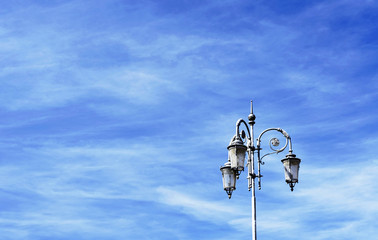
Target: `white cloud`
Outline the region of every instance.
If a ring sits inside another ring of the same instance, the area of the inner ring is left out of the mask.
[[[363,66],[371,63],[364,55],[371,47],[358,48],[358,34],[349,36],[347,30],[331,31],[328,23],[341,15],[355,17],[371,3],[347,1],[317,3],[306,10],[282,16],[270,13],[267,6],[249,5],[256,10],[237,11],[245,6],[243,1],[229,1],[226,6],[217,2],[191,10],[184,16],[159,11],[160,3],[153,6],[122,4],[118,0],[117,10],[112,9],[114,2],[106,7],[73,2],[55,7],[24,7],[16,12],[8,11],[0,28],[2,61],[0,98],[4,116],[0,128],[4,134],[3,157],[0,173],[3,205],[0,223],[14,239],[37,238],[28,234],[40,226],[48,235],[61,227],[61,236],[69,237],[69,233],[97,233],[101,236],[118,238],[119,228],[130,234],[145,231],[171,233],[180,240],[189,235],[185,229],[174,229],[167,223],[172,219],[169,213],[181,213],[188,229],[198,222],[226,229],[233,238],[250,234],[250,197],[242,178],[232,199],[228,200],[221,187],[219,167],[227,158],[226,147],[235,130],[235,123],[241,111],[247,117],[250,98],[258,98],[257,102],[287,101],[288,107],[279,106],[274,113],[258,103],[257,128],[275,121],[281,111],[292,111],[289,131],[294,140],[294,151],[303,152],[300,182],[292,194],[283,179],[282,163],[275,156],[262,167],[263,189],[257,192],[258,233],[266,239],[283,238],[319,240],[328,239],[368,239],[375,235],[378,211],[376,183],[377,161],[375,155],[377,141],[374,137],[374,104],[376,84],[358,84],[363,78],[351,79],[358,72],[365,72]],[[189,29],[174,29],[186,25],[188,19],[208,12],[215,22],[204,27],[197,22]],[[75,119],[66,114],[78,105],[97,112]],[[78,127],[71,131],[55,119],[67,120]],[[141,209],[140,216],[126,206],[131,202]],[[121,52],[118,59],[100,49]],[[220,24],[230,17],[236,19],[219,28]],[[305,151],[310,145],[317,149],[310,153]],[[294,132],[299,133],[303,141],[297,141]],[[232,31],[225,30],[229,23],[233,25]],[[109,209],[122,211],[109,215]],[[231,11],[219,13],[229,6]],[[92,200],[107,206],[97,206]],[[332,141],[337,144],[323,146]],[[111,205],[119,201],[121,206]],[[303,111],[305,107],[314,111]]]
[[[156,189],[156,191],[159,195],[158,200],[160,203],[172,206],[187,214],[194,216],[199,219],[209,221],[217,224],[221,224],[228,223],[235,227],[235,223],[239,221],[239,218],[248,214],[242,212],[241,209],[236,207],[230,203],[227,203],[219,201],[214,201],[204,200],[169,188],[167,187],[161,186]]]

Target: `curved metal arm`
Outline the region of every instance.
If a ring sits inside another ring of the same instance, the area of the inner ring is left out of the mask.
[[[265,130],[259,135],[259,136],[257,139],[257,145],[256,143],[257,148],[258,158],[258,174],[259,178],[258,179],[258,185],[260,190],[261,188],[261,180],[260,165],[264,165],[264,162],[262,162],[262,159],[266,156],[276,153],[277,154],[285,150],[289,142],[289,153],[292,153],[292,145],[291,138],[287,132],[280,128],[270,128]],[[261,147],[260,149],[261,138],[263,135],[264,134],[269,131],[277,131],[283,134],[283,135],[286,139],[286,141],[285,146],[279,149],[273,149],[273,146],[272,148],[271,144],[272,138],[270,142],[270,147],[273,151],[273,152],[265,154],[263,157],[260,157],[260,153]]]
[[[242,122],[243,123],[244,123],[245,126],[248,132],[248,139],[251,140],[251,133],[247,124],[243,119],[239,119],[236,123],[236,137],[239,137],[240,138],[239,128]]]
[[[286,143],[285,146],[280,149],[273,149],[271,146],[271,149],[275,152],[273,152],[266,154],[262,157],[260,158],[259,156],[259,163],[265,156],[270,155],[275,153],[279,154],[277,153],[284,151],[289,143],[289,152],[292,153],[292,145],[291,138],[287,132],[280,128],[270,128],[265,130],[264,130],[259,136],[257,139],[257,148],[260,153],[260,148],[261,138],[266,132],[275,130],[283,134],[286,139]]]

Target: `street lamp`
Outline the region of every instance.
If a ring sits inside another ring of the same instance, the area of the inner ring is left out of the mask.
[[[236,180],[244,169],[244,164],[246,152],[248,156],[247,164],[248,168],[248,186],[249,192],[252,188],[252,239],[257,240],[256,225],[256,209],[255,186],[255,179],[258,178],[258,183],[259,191],[261,188],[261,178],[262,176],[260,171],[261,167],[265,163],[261,160],[266,156],[284,151],[289,144],[289,152],[284,159],[281,160],[284,167],[285,180],[292,192],[293,191],[295,184],[298,183],[298,175],[301,159],[297,158],[294,153],[293,155],[291,138],[287,133],[287,132],[280,128],[269,128],[263,131],[256,140],[256,148],[254,142],[254,134],[253,129],[256,117],[253,113],[253,106],[251,100],[251,112],[248,117],[250,128],[243,119],[239,119],[236,123],[236,133],[232,139],[228,147],[228,161],[220,169],[222,173],[223,187],[230,199],[233,191],[236,189]],[[273,152],[267,153],[261,157],[261,139],[264,134],[270,131],[276,131],[280,133],[285,137],[286,141],[285,145],[281,149],[274,148],[280,145],[279,139],[273,137],[270,141],[270,147]],[[258,168],[257,175],[255,172],[255,164],[254,159],[255,155],[255,151],[257,151]],[[248,134],[247,136],[244,130],[240,131],[240,125],[243,124],[246,128]]]
[[[236,183],[236,176],[235,172],[231,169],[231,164],[230,162],[226,162],[224,167],[223,165],[220,169],[222,171],[223,185],[224,189],[231,199],[232,191],[236,189],[235,187]]]

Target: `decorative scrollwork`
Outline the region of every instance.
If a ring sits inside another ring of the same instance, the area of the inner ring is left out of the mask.
[[[273,152],[268,153],[262,156],[259,160],[262,165],[264,165],[264,162],[261,160],[268,155],[277,154],[285,150],[289,142],[289,138],[288,134],[281,129],[279,128],[270,128],[272,129],[268,129],[262,132],[257,140],[258,147],[259,145],[260,147],[261,138],[264,133],[268,131],[274,130],[279,132],[283,134],[286,140],[285,145],[281,148],[278,149],[274,147],[278,147],[280,144],[280,142],[278,138],[274,138],[276,137],[270,139],[269,144],[270,148]]]
[[[260,165],[264,165],[265,163],[261,160],[265,157],[272,154],[277,154],[285,150],[288,144],[290,144],[290,148],[289,152],[293,151],[292,150],[291,143],[291,139],[289,135],[283,129],[279,128],[270,128],[265,130],[261,133],[257,139],[257,143],[258,159],[258,186],[260,190],[261,188],[261,179],[262,175],[260,173]],[[270,149],[274,152],[267,153],[261,157],[260,158],[260,154],[261,148],[260,147],[261,139],[262,135],[269,131],[277,131],[279,132],[285,137],[286,141],[285,145],[281,148],[277,149],[278,148],[274,148],[280,146],[280,142],[279,139],[275,138],[271,138],[269,142]]]

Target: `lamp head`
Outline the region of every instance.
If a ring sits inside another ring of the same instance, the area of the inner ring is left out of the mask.
[[[298,183],[298,178],[299,170],[301,159],[297,158],[295,154],[291,153],[289,153],[285,158],[281,160],[284,166],[285,176],[285,180],[289,185],[291,189],[291,191],[293,191],[295,184]]]
[[[223,187],[227,194],[228,194],[229,198],[231,198],[232,193],[236,188],[236,176],[235,171],[231,169],[231,164],[230,162],[226,162],[224,166],[220,167],[220,170],[222,173]]]
[[[244,170],[244,164],[247,147],[244,144],[240,137],[236,136],[235,136],[227,148],[228,152],[229,160],[231,164],[231,169],[235,170],[238,173]]]

